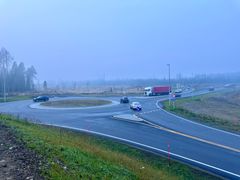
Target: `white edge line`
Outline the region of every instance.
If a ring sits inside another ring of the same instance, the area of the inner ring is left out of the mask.
[[[215,128],[202,124],[192,121],[176,115],[165,110],[158,105],[162,100],[158,100],[156,103],[157,108],[167,113],[168,114],[181,119],[185,121],[189,122],[193,124],[199,125],[207,128],[221,132],[232,135],[238,137],[240,137],[240,135],[233,133],[229,132],[219,129]]]
[[[167,154],[169,154],[176,157],[192,162],[196,163],[218,171],[226,173],[230,175],[235,176],[239,178],[240,178],[240,175],[238,174],[233,173],[229,171],[223,169],[210,165],[207,164],[196,160],[185,157],[174,153],[168,152],[164,150],[160,149],[147,145],[133,141],[118,137],[102,133],[85,129],[80,128],[76,128],[68,126],[62,126],[53,124],[49,124],[39,123],[41,124],[55,127],[59,127],[69,129],[76,130],[88,133],[102,136],[118,140],[125,142],[131,143],[131,144],[140,146],[154,150]]]
[[[142,118],[141,118],[134,114],[133,116],[134,116],[139,119],[139,121],[127,119],[115,117],[113,116],[111,116],[115,119],[127,121],[133,123],[144,125],[152,128],[156,128],[156,129],[170,133],[187,138],[188,138],[204,143],[208,144],[222,148],[236,152],[240,153],[239,152],[239,150],[235,148],[231,147],[221,144],[217,143],[204,139],[194,136],[186,134],[173,130],[163,127],[157,124],[155,124]]]

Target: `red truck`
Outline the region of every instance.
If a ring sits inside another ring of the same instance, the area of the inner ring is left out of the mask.
[[[155,86],[153,87],[146,87],[144,90],[144,95],[147,96],[151,96],[164,95],[168,95],[169,93],[170,91],[171,93],[171,87],[169,86]]]

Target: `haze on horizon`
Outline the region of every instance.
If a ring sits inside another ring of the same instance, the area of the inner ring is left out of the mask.
[[[8,49],[17,62],[23,62],[27,65],[34,65],[38,72],[38,79],[43,80],[84,80],[103,79],[162,78],[167,76],[167,63],[171,64],[173,76],[179,73],[187,76],[200,73],[216,73],[239,72],[240,60],[240,22],[240,0],[203,0],[199,1],[193,0],[167,0],[163,1],[157,0],[144,1],[140,0],[103,0],[73,1],[53,0],[49,1],[43,0],[32,1],[28,0],[0,0],[0,46]]]

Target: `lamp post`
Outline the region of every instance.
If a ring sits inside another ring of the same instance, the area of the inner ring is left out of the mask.
[[[171,104],[171,93],[170,95],[171,91],[171,78],[170,80],[171,76],[171,72],[170,69],[171,71],[170,67],[171,68],[170,64],[167,64],[168,68],[169,84],[169,107]]]
[[[6,72],[5,65],[3,62],[3,97],[5,103],[6,101]]]
[[[13,59],[10,54],[5,48],[1,48],[0,53],[0,65],[2,69],[3,73],[3,98],[5,103],[6,101],[6,94],[7,96],[6,89],[6,83],[7,73],[8,67],[12,60]]]
[[[3,90],[3,99],[5,103],[6,101],[6,69],[7,55],[6,51],[3,47],[0,51],[0,67],[2,70]]]

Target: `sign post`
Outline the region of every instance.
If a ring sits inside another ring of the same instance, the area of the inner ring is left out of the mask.
[[[172,101],[173,108],[175,108],[176,95],[173,93],[171,97],[171,101]]]
[[[170,166],[171,157],[170,150],[170,143],[168,143],[168,166]]]

